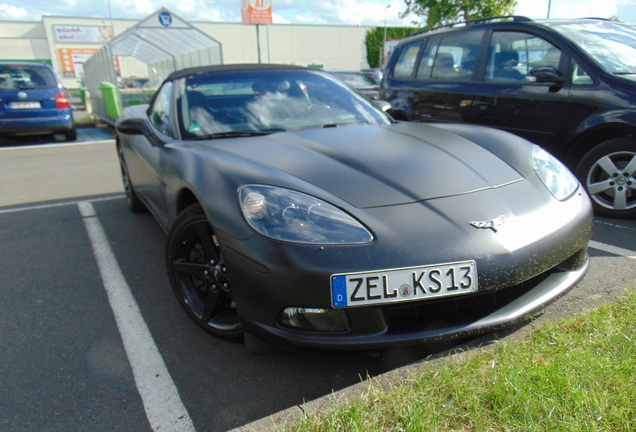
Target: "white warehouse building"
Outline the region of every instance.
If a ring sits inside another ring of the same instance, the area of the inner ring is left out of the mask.
[[[220,63],[277,63],[357,70],[367,68],[365,37],[371,27],[345,26],[274,24],[256,26],[237,23],[199,22],[188,22],[187,24],[218,43],[220,50]],[[145,20],[44,16],[40,22],[0,21],[0,61],[45,61],[51,64],[69,90],[84,86],[83,63],[104,46]],[[149,77],[147,62],[142,62],[132,56],[115,56],[114,62],[120,85],[132,77],[160,80],[165,76]],[[184,52],[188,51],[187,42],[184,46]]]

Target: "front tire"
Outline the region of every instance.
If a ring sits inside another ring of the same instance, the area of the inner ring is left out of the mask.
[[[225,259],[222,253],[218,241],[203,209],[198,204],[189,207],[178,216],[169,232],[166,250],[166,262],[169,278],[176,297],[191,319],[207,331],[220,338],[233,340],[243,336],[243,328],[232,299],[230,281]]]
[[[585,154],[578,164],[576,170],[577,175],[591,197],[595,215],[614,218],[636,218],[636,140],[632,138],[616,138],[601,143]]]
[[[135,192],[124,157],[123,151],[118,144],[117,149],[119,162],[124,190],[127,202],[128,209],[133,213],[143,213],[147,211],[145,206]]]

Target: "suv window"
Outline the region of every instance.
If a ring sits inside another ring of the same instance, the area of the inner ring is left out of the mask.
[[[530,70],[538,67],[549,66],[558,70],[560,62],[561,52],[551,44],[543,39],[536,36],[520,32],[506,32],[494,32],[490,46],[486,74],[486,81],[496,82],[505,81],[523,81]]]
[[[468,31],[448,35],[443,37],[432,37],[429,41],[421,59],[417,74],[417,78],[453,81],[470,80],[474,71],[477,53],[484,31]]]
[[[421,42],[419,41],[412,44],[406,46],[402,49],[394,67],[393,76],[397,78],[404,78],[411,77],[413,73],[418,54],[421,46]]]
[[[573,63],[572,74],[572,84],[575,86],[591,85],[595,82],[590,75],[576,62],[571,62]]]

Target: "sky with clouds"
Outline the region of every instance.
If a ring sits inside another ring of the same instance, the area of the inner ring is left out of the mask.
[[[197,21],[240,22],[240,0],[182,0],[171,2],[154,0],[0,0],[0,20],[39,21],[43,15],[78,17],[88,17],[141,19],[151,14],[161,7],[165,7],[186,20]],[[274,23],[383,26],[386,19],[387,26],[397,26],[410,25],[417,17],[399,17],[405,8],[403,0],[273,0]],[[516,14],[536,18],[546,18],[548,14],[548,5],[550,5],[550,18],[600,17],[605,18],[616,16],[623,22],[636,25],[636,0],[517,0]]]

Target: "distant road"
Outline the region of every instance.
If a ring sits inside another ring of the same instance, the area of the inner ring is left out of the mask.
[[[113,139],[93,142],[59,143],[52,145],[31,145],[16,147],[0,147],[0,206],[8,206],[46,201],[124,192],[123,188]]]

